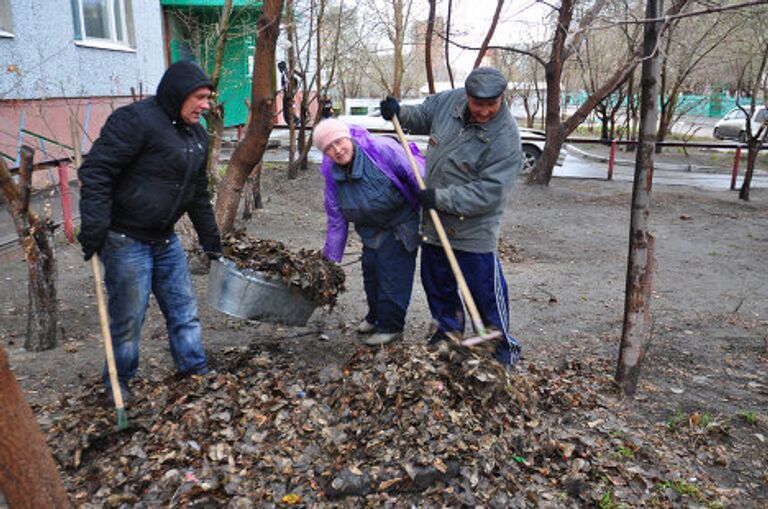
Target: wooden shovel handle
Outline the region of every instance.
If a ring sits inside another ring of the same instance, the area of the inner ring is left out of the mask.
[[[481,337],[487,334],[487,333],[475,303],[459,265],[436,209],[430,208],[429,213],[456,280],[463,299],[471,318],[474,328]],[[394,115],[392,121],[399,139],[404,148],[419,186],[420,190],[425,190],[426,187],[400,125],[397,115]]]

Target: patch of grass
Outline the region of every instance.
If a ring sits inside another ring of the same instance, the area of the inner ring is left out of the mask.
[[[617,504],[614,500],[612,491],[608,491],[603,494],[600,500],[598,506],[601,509],[620,509],[621,506]]]
[[[749,411],[745,411],[740,414],[747,423],[751,425],[756,425],[758,421],[758,415],[756,411],[752,410],[747,410]]]
[[[668,429],[673,430],[677,429],[681,422],[685,422],[685,416],[683,412],[678,408],[673,415],[667,417],[666,422]]]
[[[622,445],[618,447],[617,451],[620,456],[624,458],[630,458],[634,456],[634,451],[628,447]]]
[[[681,495],[689,497],[693,499],[697,502],[705,505],[711,509],[724,509],[724,506],[718,502],[710,500],[707,497],[698,486],[690,484],[684,481],[678,481],[674,482],[666,481],[656,483],[655,490],[662,491],[670,488],[677,492]]]
[[[711,413],[707,412],[705,412],[701,417],[699,424],[700,427],[704,428],[708,426],[714,422],[714,418]]]

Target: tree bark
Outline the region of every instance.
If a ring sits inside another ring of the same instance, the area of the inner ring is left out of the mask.
[[[70,501],[61,482],[60,476],[39,426],[8,364],[4,349],[0,346],[0,427],[3,431],[0,435],[0,491],[4,496],[9,507],[15,509],[60,508],[70,508]]]
[[[629,250],[623,327],[615,379],[623,392],[629,396],[636,392],[642,363],[651,335],[650,300],[652,288],[654,237],[649,231],[650,198],[654,159],[659,85],[659,57],[656,45],[660,29],[660,23],[646,23],[644,30],[644,56],[641,81],[641,121],[633,187],[629,241]],[[647,0],[646,18],[657,18],[662,11],[663,0]]]
[[[30,351],[42,351],[56,348],[58,338],[57,274],[55,258],[50,238],[53,226],[48,222],[41,220],[38,215],[29,209],[30,186],[33,163],[34,150],[27,146],[22,146],[21,157],[19,187],[14,184],[9,169],[0,157],[0,187],[9,203],[8,209],[14,221],[21,245],[27,262],[29,283],[28,290],[28,298],[27,332],[24,347]]]
[[[261,160],[266,149],[269,136],[273,126],[273,111],[274,97],[273,90],[276,42],[279,32],[279,23],[284,0],[264,0],[264,9],[257,23],[259,36],[256,43],[251,104],[253,108],[245,137],[235,150],[229,163],[224,177],[219,186],[215,206],[216,219],[222,234],[229,233],[233,227],[244,184],[251,171]]]

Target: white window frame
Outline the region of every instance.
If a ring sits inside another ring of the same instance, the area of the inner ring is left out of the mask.
[[[14,36],[12,29],[13,26],[11,9],[10,0],[0,0],[0,37],[4,37],[13,38]]]
[[[89,36],[86,32],[85,20],[83,12],[83,0],[73,0],[77,3],[77,8],[73,15],[79,17],[75,21],[80,29],[80,37],[76,42],[80,45],[98,47],[106,49],[130,49],[131,37],[128,31],[129,29],[128,17],[130,14],[127,0],[107,0],[107,6],[108,8],[107,17],[109,37],[107,38]],[[115,12],[115,3],[118,3],[118,7],[120,16],[120,31],[123,36],[122,40],[117,38],[118,33]]]

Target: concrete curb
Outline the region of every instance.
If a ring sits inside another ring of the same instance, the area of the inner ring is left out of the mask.
[[[688,164],[680,164],[657,162],[653,165],[658,169],[662,170],[691,172],[695,171],[708,172],[721,172],[725,169],[720,167],[703,166]],[[609,158],[605,156],[593,154],[578,148],[572,145],[566,144],[564,149],[570,154],[582,158],[607,164],[609,163]],[[633,167],[636,161],[626,159],[614,158],[614,164],[618,166]]]

